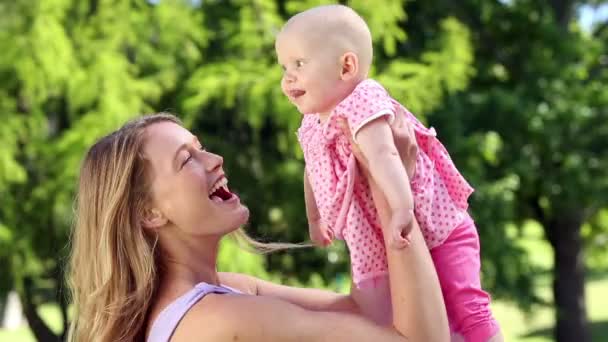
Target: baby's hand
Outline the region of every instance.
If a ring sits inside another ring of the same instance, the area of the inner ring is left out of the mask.
[[[414,218],[414,214],[413,210],[409,209],[407,210],[397,210],[393,211],[388,233],[391,234],[388,238],[389,243],[390,247],[397,249],[405,248],[410,245],[410,234],[412,227],[412,222]]]
[[[325,223],[320,220],[314,221],[309,222],[309,233],[311,241],[316,245],[322,247],[326,247],[331,244],[334,237],[333,233]]]

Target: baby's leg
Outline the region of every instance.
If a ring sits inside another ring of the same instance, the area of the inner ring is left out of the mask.
[[[457,227],[443,244],[431,250],[431,254],[438,274],[452,331],[454,341],[478,342],[501,341],[500,327],[492,315],[490,308],[490,295],[481,288],[480,275],[480,269],[479,240],[476,228],[472,219],[468,219]]]

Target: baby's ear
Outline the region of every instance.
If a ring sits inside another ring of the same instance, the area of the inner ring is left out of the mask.
[[[341,56],[341,76],[342,80],[350,80],[358,76],[359,70],[359,62],[358,58],[356,54],[352,52],[347,52]]]
[[[141,215],[141,222],[144,228],[156,230],[168,223],[168,220],[160,210],[156,208],[146,208]]]

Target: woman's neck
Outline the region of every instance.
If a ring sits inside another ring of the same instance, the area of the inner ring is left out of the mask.
[[[219,279],[217,271],[217,258],[219,239],[202,238],[194,240],[180,241],[179,246],[163,248],[161,253],[162,273],[163,278],[168,279],[170,282],[175,281],[184,282],[193,285],[203,282],[216,285],[219,285]]]

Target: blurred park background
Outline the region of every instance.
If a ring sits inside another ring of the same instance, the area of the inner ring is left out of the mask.
[[[327,1],[235,0],[0,0],[0,324],[0,341],[61,341],[70,315],[69,292],[64,281],[64,266],[68,250],[74,191],[81,158],[92,142],[138,114],[164,110],[176,112],[210,150],[223,154],[231,185],[253,212],[248,231],[260,240],[299,242],[307,239],[302,182],[303,160],[294,135],[301,117],[280,93],[281,68],[275,62],[273,38],[284,21],[296,12]],[[461,171],[476,189],[470,204],[481,234],[484,285],[494,296],[493,308],[508,341],[608,341],[608,50],[608,4],[601,1],[551,0],[357,0],[341,2],[353,7],[369,22],[376,47],[373,76],[424,122],[435,127]],[[219,262],[221,270],[240,271],[288,284],[325,287],[348,292],[348,257],[344,245],[262,256],[234,252],[235,244],[225,241]]]

